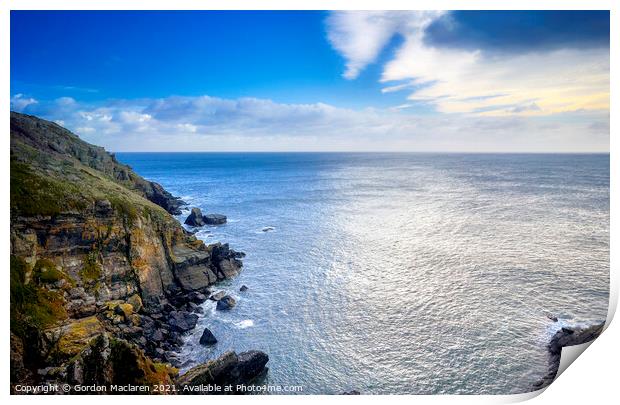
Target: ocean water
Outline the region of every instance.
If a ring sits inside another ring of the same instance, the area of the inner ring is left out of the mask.
[[[609,288],[609,155],[482,154],[218,153],[117,153],[118,159],[204,212],[227,214],[229,224],[203,229],[196,235],[208,243],[222,241],[247,254],[242,274],[217,286],[214,290],[226,290],[236,297],[239,304],[229,312],[216,311],[210,300],[196,330],[188,336],[181,355],[187,368],[230,350],[260,349],[270,355],[267,384],[302,387],[302,393],[334,394],[353,389],[370,394],[503,394],[530,391],[532,384],[544,375],[547,366],[546,343],[559,325],[598,322],[606,318]],[[197,344],[204,327],[209,327],[220,341],[210,349]],[[248,285],[248,292],[239,292],[240,285]],[[556,324],[546,314],[560,317]]]

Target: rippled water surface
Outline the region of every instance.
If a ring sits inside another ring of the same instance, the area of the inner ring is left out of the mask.
[[[215,311],[211,300],[204,304],[206,311],[194,333],[189,336],[182,355],[189,366],[231,350],[261,349],[270,355],[269,384],[302,385],[305,393],[338,393],[353,389],[366,393],[513,393],[526,391],[546,372],[546,341],[558,325],[596,321],[606,317],[609,286],[609,155],[409,154],[276,154],[208,153],[156,154],[118,153],[117,158],[206,213],[223,213],[229,217],[228,225],[206,228],[197,235],[208,243],[220,240],[247,254],[241,275],[216,287],[230,292],[238,299],[238,305],[229,312]],[[209,327],[220,341],[211,349],[197,344],[204,326]],[[555,324],[546,317],[547,312],[562,318]],[[248,285],[249,291],[239,292],[239,286]]]

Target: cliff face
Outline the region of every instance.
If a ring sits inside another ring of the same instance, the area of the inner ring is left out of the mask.
[[[240,254],[223,245],[207,246],[185,231],[170,214],[178,212],[181,202],[157,184],[141,178],[129,167],[120,163],[102,148],[88,144],[54,123],[18,113],[11,113],[11,350],[12,382],[53,378],[67,380],[68,360],[87,350],[97,336],[108,336],[115,342],[120,339],[138,352],[143,351],[156,362],[174,362],[174,350],[181,342],[179,335],[194,327],[198,316],[190,312],[204,299],[210,284],[237,274],[241,267]]]

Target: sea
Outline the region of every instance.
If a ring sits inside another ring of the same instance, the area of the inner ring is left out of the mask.
[[[527,392],[548,371],[546,345],[552,334],[564,325],[585,325],[606,320],[609,294],[609,259],[610,187],[609,154],[301,153],[116,153],[117,158],[144,177],[157,182],[190,205],[177,219],[183,223],[191,207],[228,216],[228,224],[198,229],[196,236],[207,243],[223,242],[246,255],[240,276],[213,286],[213,291],[225,290],[238,301],[230,311],[217,311],[214,302],[207,300],[197,328],[186,336],[181,353],[182,371],[229,351],[263,350],[270,356],[265,384],[279,389],[278,393],[311,394],[337,394],[354,389],[364,394],[506,394]],[[197,342],[207,326],[219,341],[213,347],[203,347]]]

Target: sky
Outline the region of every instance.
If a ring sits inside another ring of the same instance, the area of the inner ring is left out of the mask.
[[[609,152],[609,11],[245,11],[11,11],[11,109],[53,120],[88,141],[112,151],[436,151],[459,152]]]

